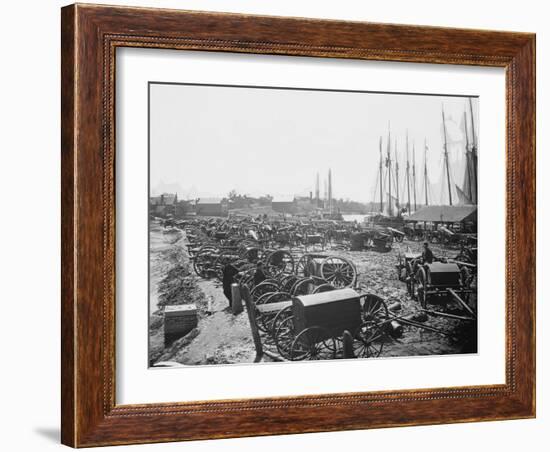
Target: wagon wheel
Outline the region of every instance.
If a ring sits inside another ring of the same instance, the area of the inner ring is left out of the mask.
[[[312,294],[314,294],[331,291],[337,289],[335,287],[328,283],[324,283],[316,287],[315,288],[312,292]]]
[[[267,299],[272,295],[278,292],[266,292],[262,294],[261,294],[254,303],[254,308],[259,305],[265,304]],[[256,323],[258,327],[259,330],[263,332],[267,332],[266,331],[263,327],[262,320],[262,314],[258,309],[254,309],[254,311],[256,319]]]
[[[405,264],[405,278],[407,287],[407,291],[409,295],[409,296],[413,297],[414,293],[415,285],[415,281],[414,277],[413,266],[411,262],[410,261]]]
[[[415,288],[415,298],[420,304],[424,310],[427,306],[427,281],[426,272],[423,267],[419,267],[416,275]]]
[[[256,246],[249,246],[239,253],[243,259],[245,259],[250,262],[255,263],[261,259],[261,248],[260,248]]]
[[[217,278],[221,281],[223,280],[223,269],[226,265],[231,263],[235,263],[239,256],[232,252],[221,252],[216,259],[213,266]]]
[[[268,274],[273,277],[276,277],[283,273],[291,274],[294,270],[294,260],[292,256],[288,251],[282,250],[278,250],[270,253],[267,257],[265,262],[266,264],[266,270]]]
[[[370,322],[375,324],[380,325],[386,321],[389,317],[389,312],[386,304],[381,297],[373,294],[366,294],[361,297],[363,300],[363,318],[365,322]]]
[[[263,295],[270,292],[276,292],[280,290],[278,284],[268,281],[263,281],[251,290],[251,299],[255,304],[259,298]]]
[[[311,278],[301,278],[295,282],[290,291],[292,295],[297,296],[303,295],[307,295],[309,294],[311,289],[310,289],[313,284],[314,286],[314,280]]]
[[[291,355],[291,347],[295,339],[294,319],[292,315],[288,315],[282,319],[279,323],[276,322],[278,315],[273,323],[273,327],[277,326],[275,330],[274,336],[276,348],[281,356],[286,359],[290,359]],[[286,308],[278,314],[287,313]]]
[[[294,361],[307,359],[314,360],[318,360],[335,359],[337,347],[334,338],[330,336],[330,332],[324,328],[315,326],[302,330],[296,337],[292,343],[290,351],[290,359]]]
[[[354,264],[346,259],[338,257],[328,257],[321,263],[320,272],[320,276],[335,287],[338,288],[344,288],[354,286],[357,278],[357,272]]]
[[[271,328],[270,332],[274,337],[279,327],[282,323],[284,321],[289,317],[291,317],[293,313],[291,305],[284,308],[277,313],[271,323]]]
[[[252,287],[254,278],[254,274],[256,269],[257,268],[253,267],[249,269],[244,271],[243,273],[240,277],[238,281],[240,284],[245,285],[250,289]]]
[[[283,291],[290,292],[294,284],[298,279],[297,275],[291,274],[290,275],[286,275],[282,277],[281,282],[281,288]]]
[[[271,313],[260,313],[259,310],[256,310],[256,315],[258,327],[261,331],[270,333],[274,319],[279,311]],[[291,294],[284,292],[276,292],[274,293],[266,293],[256,302],[256,306],[285,301],[289,301],[291,298]]]
[[[193,262],[193,267],[196,273],[200,276],[204,278],[208,278],[211,276],[211,272],[214,268],[215,262],[218,256],[215,250],[206,249],[198,252]]]
[[[395,234],[394,236],[393,234],[394,241],[398,243],[402,243],[404,239],[404,235],[399,234]]]
[[[473,280],[474,276],[467,267],[463,266],[460,269],[461,278],[463,287],[466,288],[470,288]]]
[[[383,341],[385,334],[382,327],[372,322],[367,321],[360,325],[353,335],[354,337],[353,348],[355,356],[359,358],[366,358],[379,357],[382,351],[384,343]]]

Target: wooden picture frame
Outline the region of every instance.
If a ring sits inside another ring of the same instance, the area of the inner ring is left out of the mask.
[[[535,417],[535,34],[475,30],[167,10],[85,5],[76,4],[62,8],[62,373],[62,443],[76,447],[204,439],[507,419]],[[115,50],[119,47],[137,47],[302,56],[501,67],[506,69],[506,383],[501,385],[354,393],[203,402],[119,406],[115,402],[115,150],[114,117]]]

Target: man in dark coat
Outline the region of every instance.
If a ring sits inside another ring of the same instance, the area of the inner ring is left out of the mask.
[[[234,277],[240,272],[236,267],[231,264],[226,264],[222,271],[222,277],[223,291],[225,295],[229,302],[230,308],[232,304],[232,297],[231,286],[234,281]]]
[[[434,256],[432,251],[429,247],[429,246],[428,242],[424,242],[424,248],[422,254],[422,259],[424,264],[429,264],[433,263],[434,259]]]

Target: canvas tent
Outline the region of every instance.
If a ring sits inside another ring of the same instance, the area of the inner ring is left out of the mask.
[[[434,205],[421,208],[408,217],[406,221],[413,222],[449,223],[457,223],[470,222],[477,223],[477,206],[473,205],[450,206],[446,205],[436,206]]]

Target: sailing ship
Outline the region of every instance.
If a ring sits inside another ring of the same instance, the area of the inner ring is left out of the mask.
[[[390,151],[392,139],[391,129],[388,124],[388,135],[384,153],[383,136],[379,140],[379,161],[374,192],[374,197],[378,206],[376,214],[371,220],[376,224],[398,227],[407,221],[407,218],[420,209],[435,204],[431,193],[433,188],[428,171],[428,145],[425,138],[424,142],[424,157],[421,186],[419,192],[416,167],[416,144],[409,142],[409,135],[407,130],[405,137],[405,153],[406,157],[404,174],[400,174],[397,140],[394,136],[394,160]],[[450,152],[451,144],[448,139],[447,120],[444,107],[442,104],[443,172],[439,183],[433,186],[440,186],[442,202],[437,205],[454,206],[477,205],[478,196],[477,165],[478,148],[472,99],[469,98],[463,117],[463,152],[461,156],[462,162],[453,162],[463,169],[462,179],[460,185],[454,182],[453,165],[450,160]],[[409,155],[412,149],[412,161]],[[403,184],[400,191],[401,179]]]

